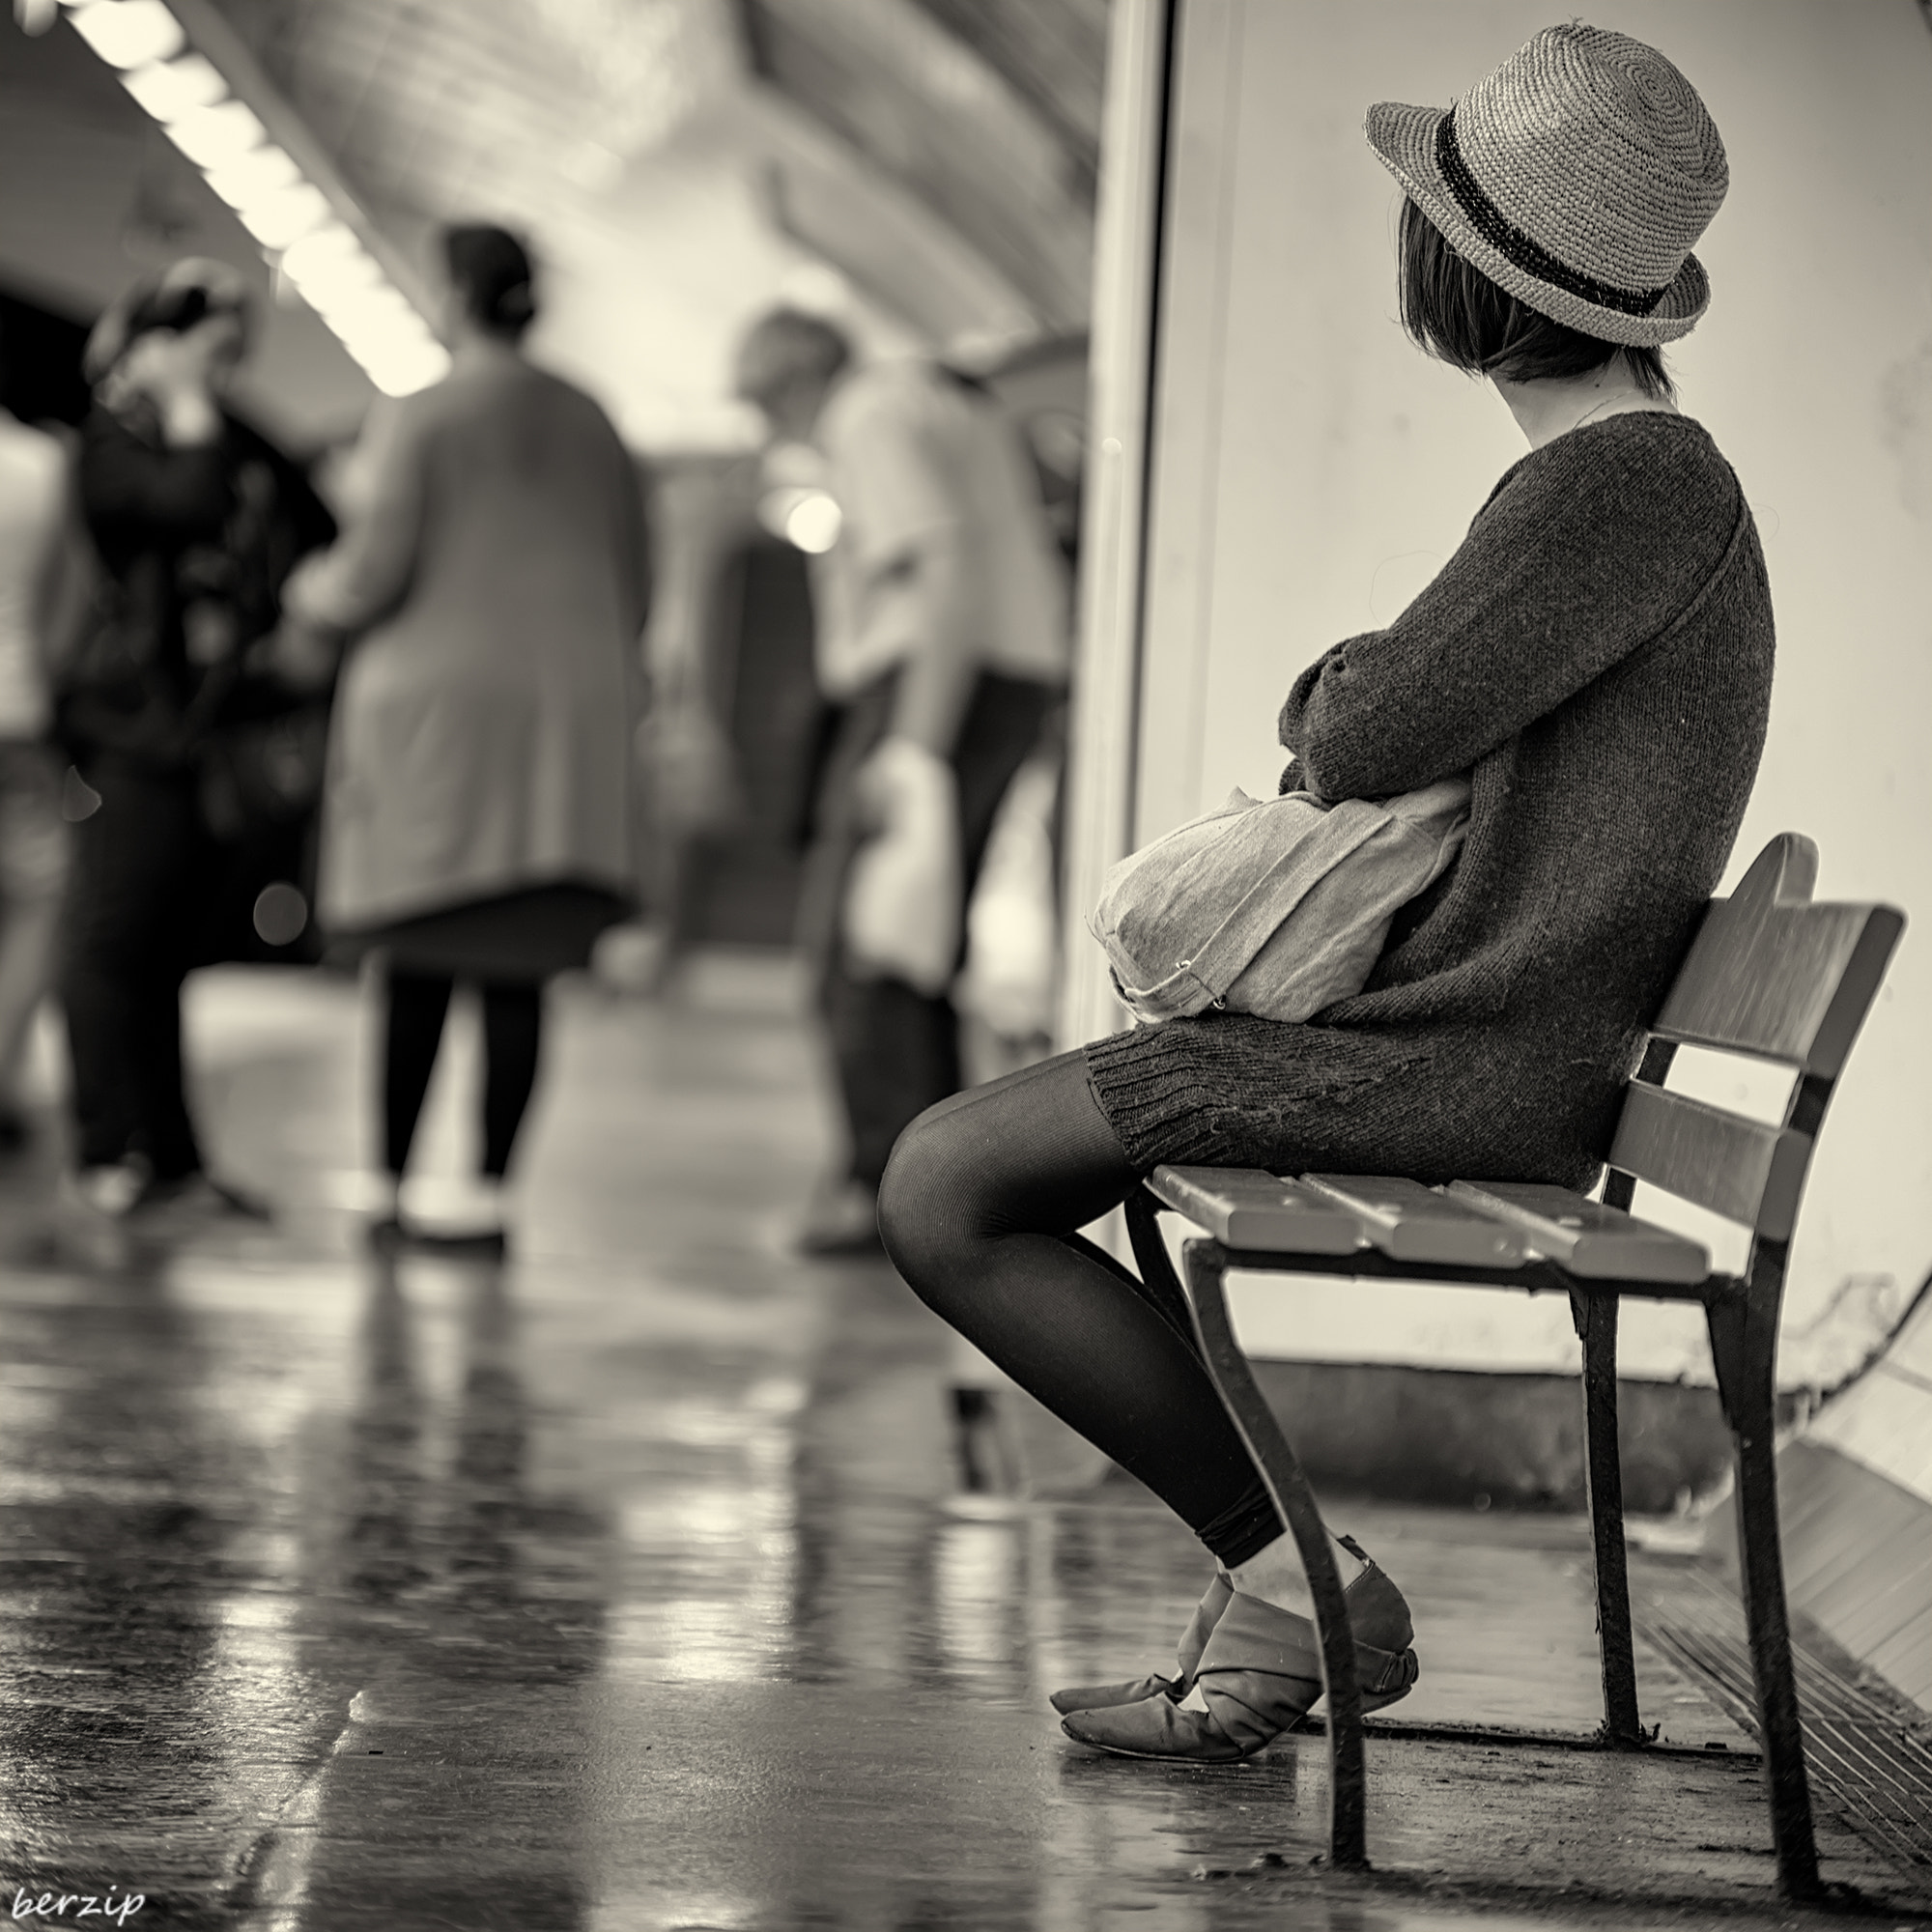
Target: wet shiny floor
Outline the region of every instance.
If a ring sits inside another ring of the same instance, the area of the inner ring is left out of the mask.
[[[1749,1744],[1695,1686],[1645,1654],[1645,1708],[1684,1752],[1637,1759],[1489,1742],[1460,1727],[1504,1723],[1581,1736],[1596,1722],[1587,1552],[1576,1522],[1358,1507],[1339,1512],[1407,1589],[1425,1677],[1404,1712],[1420,1734],[1371,1743],[1373,1879],[1324,1872],[1325,1763],[1320,1739],[1288,1741],[1252,1765],[1195,1769],[1099,1759],[1061,1737],[1045,1689],[1158,1664],[1206,1577],[1191,1540],[1124,1478],[1051,1504],[958,1493],[947,1337],[880,1263],[800,1264],[783,1241],[830,1138],[788,976],[770,960],[719,956],[668,1007],[565,989],[524,1163],[517,1257],[506,1266],[362,1255],[355,1221],[367,1082],[365,1013],[353,984],[301,975],[211,975],[194,988],[193,1041],[216,1162],[281,1203],[278,1222],[108,1239],[56,1216],[45,1162],[0,1177],[0,1899],[146,1899],[127,1924],[388,1928],[1349,1927],[1363,1932],[1486,1921],[1676,1925],[1716,1914],[1780,1921]],[[470,1047],[459,1037],[431,1102],[426,1165],[460,1166]],[[1821,1821],[1830,1875],[1897,1900],[1894,1876],[1831,1819]]]

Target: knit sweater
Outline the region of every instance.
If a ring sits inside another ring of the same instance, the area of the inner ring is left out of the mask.
[[[1087,1047],[1092,1087],[1131,1161],[1144,1171],[1162,1161],[1589,1184],[1603,1159],[1644,1026],[1660,1005],[1731,850],[1764,745],[1775,648],[1768,581],[1755,527],[1735,476],[1701,425],[1666,412],[1629,412],[1568,432],[1506,471],[1447,565],[1391,627],[1339,642],[1296,680],[1281,715],[1281,740],[1295,755],[1282,782],[1331,798],[1388,796],[1470,770],[1472,816],[1459,863],[1401,915],[1366,989],[1297,1025],[1223,1012],[1136,1029]]]

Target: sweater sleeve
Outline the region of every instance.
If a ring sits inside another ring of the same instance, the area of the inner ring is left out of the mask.
[[[1335,644],[1295,681],[1280,718],[1280,741],[1295,753],[1305,786],[1328,799],[1387,796],[1462,771],[1551,711],[1663,629],[1684,610],[1721,557],[1736,518],[1737,484],[1701,431],[1693,452],[1682,440],[1695,427],[1675,418],[1644,417],[1641,431],[1617,433],[1627,417],[1556,440],[1509,471],[1449,562],[1392,626]]]

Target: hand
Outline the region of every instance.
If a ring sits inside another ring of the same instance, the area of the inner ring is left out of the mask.
[[[293,690],[306,694],[325,689],[336,673],[342,642],[341,634],[286,613],[277,628],[255,647],[264,666]]]
[[[117,387],[148,395],[159,412],[168,442],[175,446],[201,446],[214,440],[222,428],[217,400],[240,359],[243,337],[238,316],[216,313],[187,330],[151,329],[128,347],[116,372]]]
[[[284,626],[295,625],[311,630],[342,635],[344,627],[333,621],[329,589],[330,573],[328,566],[335,551],[312,551],[298,561],[280,585],[278,600]]]
[[[285,620],[292,615],[301,616],[305,612],[310,597],[318,579],[323,560],[328,553],[325,551],[311,551],[298,560],[284,579],[279,591],[279,598]]]

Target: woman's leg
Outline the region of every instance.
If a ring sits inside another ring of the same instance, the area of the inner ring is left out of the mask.
[[[1318,1643],[1295,1549],[1176,1311],[1072,1232],[1123,1200],[1138,1182],[1089,1087],[1083,1054],[1072,1053],[947,1100],[921,1117],[895,1149],[880,1196],[880,1227],[889,1253],[917,1293],[1019,1382],[1163,1498],[1221,1561],[1233,1588],[1211,1589],[1181,1642],[1180,1682],[1154,1678],[1055,1694],[1069,1736],[1122,1754],[1201,1762],[1248,1756],[1305,1715],[1324,1690]],[[1371,1577],[1370,1595],[1352,1605],[1366,1708],[1395,1701],[1416,1679],[1411,1622],[1399,1591],[1331,1539],[1347,1585]]]
[[[540,1055],[543,987],[537,982],[487,982],[482,989],[486,1070],[483,1102],[484,1148],[483,1172],[488,1179],[501,1179],[506,1173],[514,1144],[534,1088]]]
[[[404,1173],[438,1052],[453,986],[451,977],[392,970],[386,976],[386,1012],[384,1092],[384,1160],[391,1178],[399,1182]]]
[[[71,1051],[78,1165],[83,1171],[114,1166],[138,1151],[160,1179],[176,1179],[200,1165],[181,1089],[179,989],[185,969],[179,907],[192,893],[191,792],[173,782],[108,764],[91,775],[101,804],[78,828],[76,870],[69,908],[61,989]]]
[[[880,1199],[880,1227],[889,1253],[915,1293],[1018,1382],[1167,1502],[1225,1566],[1246,1563],[1280,1536],[1282,1527],[1258,1472],[1197,1354],[1183,1310],[1163,1306],[1143,1283],[1074,1233],[1127,1198],[1139,1183],[1089,1086],[1084,1055],[1075,1051],[952,1097],[928,1110],[902,1136],[887,1170]]]

